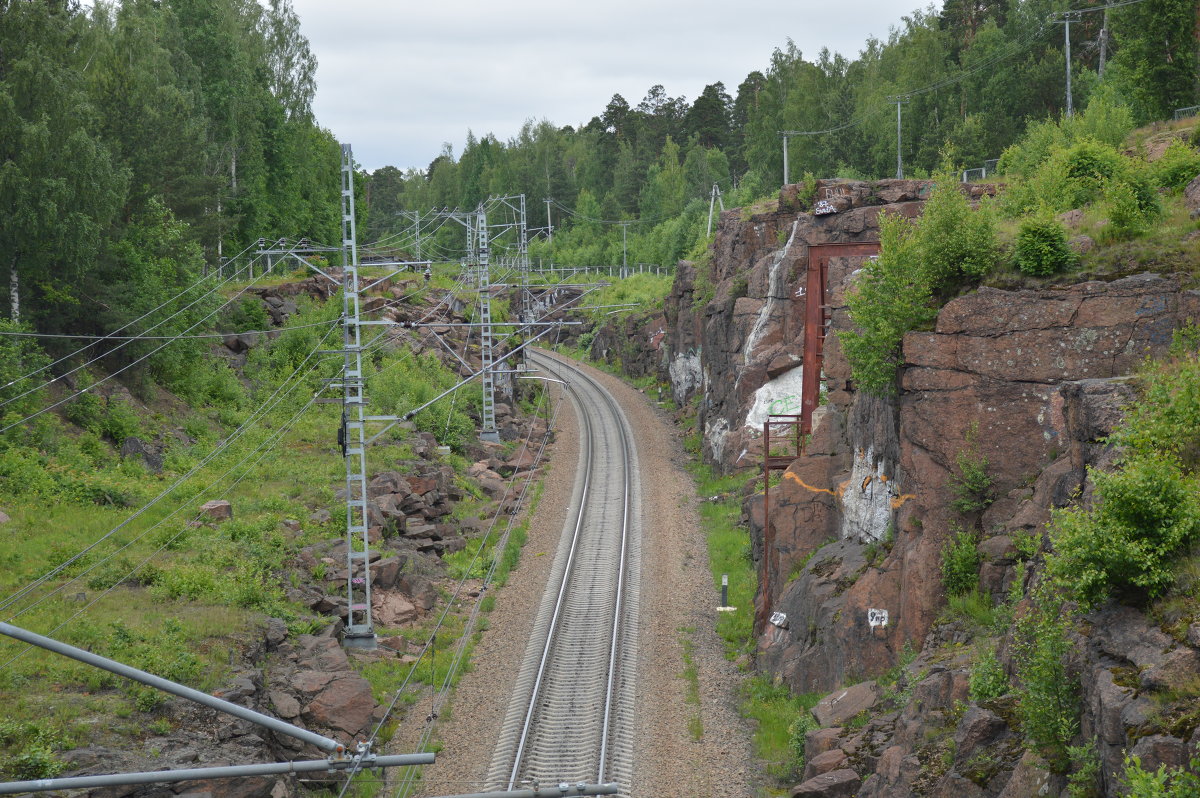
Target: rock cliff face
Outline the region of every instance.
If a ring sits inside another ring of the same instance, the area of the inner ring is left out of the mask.
[[[937,621],[945,605],[940,572],[941,550],[958,523],[981,528],[981,589],[1000,599],[1017,575],[1015,536],[1041,535],[1052,509],[1090,496],[1086,468],[1108,464],[1112,454],[1103,442],[1135,395],[1129,379],[1143,359],[1165,355],[1175,329],[1200,317],[1200,295],[1173,276],[1141,274],[1116,280],[1012,291],[982,288],[952,300],[940,310],[933,330],[906,335],[898,393],[886,401],[857,392],[836,333],[851,329],[844,298],[862,258],[830,261],[827,294],[831,333],[825,342],[823,398],[805,454],[792,462],[765,501],[761,492],[745,500],[754,558],[762,563],[764,538],[774,541],[757,601],[774,615],[759,630],[757,666],[801,692],[828,691],[895,666],[902,652],[955,638]],[[929,185],[915,181],[818,183],[815,199],[826,199],[838,212],[817,217],[805,212],[807,198],[787,186],[775,210],[760,214],[724,213],[708,264],[681,264],[666,309],[666,336],[656,356],[678,402],[697,401],[706,459],[719,469],[762,473],[761,424],[767,413],[798,413],[803,351],[803,294],[809,247],[821,243],[877,240],[880,210],[917,216]],[[965,701],[968,669],[963,663],[923,661],[910,667],[912,689],[928,692],[924,710],[900,704],[861,733],[824,730],[809,739],[810,776],[843,785],[829,792],[818,782],[796,794],[832,795],[847,786],[861,795],[941,794],[1000,795],[1055,794],[1065,785],[1022,752],[1018,735],[997,707],[954,713],[955,701]],[[1129,609],[1120,631],[1078,642],[1076,667],[1084,675],[1082,733],[1097,738],[1106,793],[1115,796],[1122,751],[1138,749],[1149,763],[1185,762],[1191,728],[1159,733],[1145,719],[1147,697],[1124,674],[1169,666],[1200,673],[1199,639],[1182,645],[1168,639],[1124,650],[1124,642],[1164,636],[1144,614]],[[997,745],[1003,754],[986,780],[963,778],[966,760],[931,770],[923,739],[932,728],[953,730],[961,754]],[[991,496],[966,514],[951,507],[962,454],[987,465]],[[1114,618],[1092,616],[1095,624],[1109,624]]]
[[[1200,294],[1181,290],[1178,280],[1142,274],[1108,283],[1086,283],[1059,289],[1012,292],[984,289],[949,302],[939,314],[935,332],[909,334],[904,340],[904,365],[899,396],[891,403],[854,393],[848,379],[849,368],[835,343],[825,354],[830,403],[816,416],[814,439],[806,455],[793,463],[772,495],[771,519],[778,547],[778,565],[762,588],[764,601],[789,617],[788,629],[764,629],[761,661],[802,690],[831,689],[848,674],[871,674],[887,667],[905,642],[920,643],[943,605],[938,556],[954,524],[965,520],[950,507],[959,451],[971,450],[986,458],[996,500],[981,515],[985,550],[995,554],[982,573],[983,588],[1000,597],[1011,578],[1011,535],[1041,530],[1052,508],[1065,506],[1084,483],[1086,466],[1101,464],[1107,454],[1101,440],[1133,395],[1125,379],[1145,357],[1164,355],[1174,328],[1200,316]],[[888,623],[871,625],[872,610],[887,610]],[[875,564],[860,563],[862,550],[875,546]],[[787,581],[794,567],[811,555],[798,579]],[[834,314],[834,328],[849,324],[840,310]],[[761,529],[761,506],[751,514]]]

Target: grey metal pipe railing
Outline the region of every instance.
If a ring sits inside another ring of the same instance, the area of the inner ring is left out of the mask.
[[[9,794],[141,784],[167,783],[191,780],[243,777],[346,770],[355,763],[354,757],[341,760],[307,760],[303,761],[142,772],[54,778],[15,782],[0,783],[0,794]],[[436,755],[430,753],[369,757],[358,764],[360,768],[371,768],[433,764]],[[601,794],[597,793],[562,793],[567,794]]]
[[[87,651],[6,623],[0,623],[0,633],[30,644],[99,668],[209,707],[269,729],[301,740],[328,752],[340,752],[345,749],[344,745],[331,738],[303,729],[281,720],[182,685]]]

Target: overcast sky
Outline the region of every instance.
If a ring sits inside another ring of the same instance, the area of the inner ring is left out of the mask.
[[[889,29],[926,0],[766,0],[746,4],[708,0],[610,0],[580,3],[569,0],[513,0],[487,3],[450,0],[292,0],[319,64],[315,112],[319,123],[353,146],[356,160],[370,171],[386,165],[425,168],[448,141],[459,157],[469,128],[478,136],[491,132],[503,141],[515,136],[526,119],[547,119],[557,125],[581,125],[600,113],[615,92],[635,106],[653,84],[662,84],[669,96],[694,100],[706,84],[722,80],[732,96],[749,71],[767,68],[772,50],[792,38],[806,58],[815,57],[822,46],[855,58],[869,36],[886,39]]]

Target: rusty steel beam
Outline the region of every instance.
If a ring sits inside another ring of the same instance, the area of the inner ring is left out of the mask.
[[[810,244],[805,297],[805,315],[801,404],[801,436],[812,433],[812,415],[818,405],[823,361],[823,345],[828,319],[826,315],[826,289],[828,262],[833,257],[865,257],[877,254],[880,248],[879,242]]]
[[[770,522],[769,485],[770,472],[774,470],[784,470],[803,453],[804,438],[800,431],[801,416],[793,414],[769,414],[763,425],[764,448],[763,453],[764,496],[763,515],[763,547],[759,571],[760,601],[756,610],[755,629],[763,629],[772,607],[771,594],[771,581],[772,565],[777,564],[778,558],[774,543],[774,536]],[[781,456],[772,456],[771,451],[771,424],[790,426],[792,430],[788,436],[794,444],[794,453]],[[772,419],[791,419],[788,421],[772,421]]]
[[[763,526],[763,552],[760,560],[759,583],[760,602],[756,609],[755,628],[759,633],[764,629],[771,612],[773,587],[771,583],[772,567],[778,560],[770,518],[770,498],[769,479],[771,470],[785,470],[792,461],[802,456],[812,428],[812,415],[818,405],[823,361],[823,344],[828,322],[826,296],[828,261],[835,257],[867,257],[879,253],[879,242],[810,244],[805,291],[804,335],[801,414],[797,415],[772,415],[764,422],[763,431],[764,446],[763,459],[764,493]],[[771,424],[785,424],[792,427],[788,435],[794,443],[794,454],[776,457],[771,454]],[[792,421],[771,421],[777,418],[786,418]]]

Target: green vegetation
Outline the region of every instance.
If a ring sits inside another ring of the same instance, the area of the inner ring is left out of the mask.
[[[332,135],[312,119],[315,61],[289,2],[261,5],[250,0],[213,0],[202,4],[127,2],[84,7],[64,2],[6,4],[0,43],[6,65],[0,77],[0,162],[5,164],[0,247],[6,253],[5,270],[19,288],[19,297],[9,297],[14,317],[43,333],[104,335],[131,323],[203,276],[205,261],[215,266],[218,250],[237,252],[263,234],[336,242],[340,151]],[[148,390],[150,378],[181,393],[206,345],[193,339],[154,353],[155,341],[134,342],[109,354],[111,367],[134,365],[126,382]],[[152,332],[156,335],[180,334],[215,310],[211,300],[202,300]]]
[[[1068,246],[1066,229],[1048,210],[1044,210],[1027,216],[1021,220],[1014,253],[1014,261],[1019,270],[1032,276],[1049,276],[1066,270],[1077,262],[1077,255]]]
[[[633,312],[642,312],[657,308],[661,308],[673,282],[673,274],[638,273],[616,281],[590,294],[581,304],[581,308],[597,322],[602,324],[610,310],[621,310],[612,306],[623,305],[633,305],[629,310]]]
[[[662,85],[651,86],[639,102],[617,94],[586,123],[575,127],[530,121],[518,131],[468,136],[460,153],[447,147],[421,169],[382,168],[371,174],[370,239],[411,230],[396,211],[448,207],[472,208],[491,193],[556,198],[550,206],[532,202],[530,227],[554,227],[554,242],[539,239],[530,246],[534,257],[570,264],[669,263],[704,250],[712,185],[720,186],[726,208],[743,207],[743,215],[765,210],[771,202],[755,201],[775,194],[783,163],[779,130],[835,130],[827,135],[791,137],[787,146],[794,181],[802,174],[865,179],[890,177],[895,171],[895,109],[887,98],[904,94],[904,168],[908,176],[928,176],[948,162],[956,169],[977,166],[1004,153],[1000,171],[1028,180],[1055,148],[1064,149],[1089,139],[1111,148],[1120,145],[1133,126],[1170,118],[1175,109],[1197,104],[1194,9],[1182,0],[1111,9],[1107,24],[1112,43],[1103,81],[1098,78],[1095,15],[1085,15],[1073,29],[1072,62],[1075,114],[1058,123],[1064,109],[1062,36],[1050,35],[1047,15],[1063,6],[949,3],[938,11],[919,9],[902,17],[884,39],[869,39],[854,59],[824,50],[805,54],[792,41],[771,53],[735,87],[710,83],[693,99],[669,96]],[[433,246],[448,247],[460,234],[447,228],[434,234]],[[812,198],[807,176],[799,188],[800,207]],[[1014,153],[1010,147],[1028,131],[1032,145]],[[987,260],[968,260],[968,272],[983,269]]]
[[[1059,772],[1064,772],[1070,762],[1068,747],[1079,729],[1079,686],[1077,676],[1068,670],[1067,658],[1071,648],[1068,631],[1074,620],[1071,614],[1063,612],[1062,601],[1045,588],[1036,598],[1030,613],[1016,621],[1015,656],[1019,719],[1028,744]]]
[[[1180,768],[1169,768],[1163,765],[1153,772],[1146,771],[1137,756],[1127,756],[1125,762],[1124,781],[1128,788],[1127,794],[1132,798],[1186,798],[1200,794],[1200,778],[1195,771],[1200,770],[1200,758],[1194,758],[1191,762],[1191,771]]]
[[[997,698],[1009,692],[1009,680],[993,649],[987,647],[972,668],[969,680],[970,699],[976,703],[980,703]]]
[[[939,173],[921,219],[881,218],[881,256],[865,264],[846,300],[855,329],[839,334],[857,388],[883,397],[893,394],[904,334],[921,329],[934,318],[940,303],[983,282],[1006,285],[1077,271],[1117,275],[1138,267],[1194,272],[1198,245],[1181,241],[1196,227],[1176,197],[1181,186],[1200,170],[1200,148],[1174,138],[1161,158],[1148,164],[1141,155],[1124,154],[1136,115],[1113,83],[1094,93],[1083,114],[1031,123],[1022,137],[1006,149],[998,167],[1007,184],[994,203],[985,198],[974,211],[961,191],[956,173]],[[1070,225],[1103,245],[1081,257],[1068,245],[1068,229],[1055,214],[1074,210]]]
[[[751,559],[749,534],[740,524],[740,500],[735,492],[745,480],[740,474],[717,478],[703,463],[693,462],[691,468],[697,480],[697,490],[700,496],[716,498],[701,502],[699,510],[708,545],[710,567],[715,585],[719,590],[722,574],[729,574],[729,603],[737,609],[733,612],[721,613],[717,621],[717,630],[725,642],[727,652],[731,657],[750,650],[753,644],[753,624],[754,598],[757,587],[757,575]]]
[[[1119,453],[1114,471],[1090,471],[1096,494],[1093,508],[1063,510],[1054,514],[1051,531],[1056,553],[1047,559],[1048,570],[1077,598],[1091,605],[1114,593],[1125,598],[1159,597],[1174,585],[1179,555],[1200,537],[1200,501],[1197,482],[1200,457],[1200,359],[1190,347],[1190,330],[1177,338],[1176,357],[1160,363],[1148,363],[1142,373],[1142,401],[1135,403],[1110,439]]]
[[[931,321],[936,313],[929,307],[931,288],[920,276],[919,262],[920,256],[919,242],[911,225],[899,216],[880,215],[881,253],[878,260],[867,262],[846,301],[857,330],[839,333],[839,339],[850,363],[855,384],[861,390],[878,395],[889,395],[895,392],[896,372],[900,364],[900,344],[905,333]]]
[[[934,296],[942,296],[985,275],[997,261],[998,247],[990,206],[974,212],[959,187],[958,176],[943,172],[937,178],[922,217],[914,223],[900,216],[880,216],[881,253],[878,258],[867,262],[846,301],[856,329],[838,335],[850,363],[855,384],[862,390],[885,397],[894,393],[896,372],[900,364],[900,346],[904,335],[929,323],[936,315]]]
[[[686,683],[685,703],[697,709],[689,716],[688,724],[690,734],[695,741],[702,740],[704,731],[702,718],[699,713],[700,699],[699,673],[694,657],[694,643],[692,637],[695,632],[694,628],[682,627],[677,630],[680,635],[679,639],[682,649],[684,669],[681,675]]]
[[[810,711],[821,698],[820,694],[793,695],[786,686],[773,684],[766,676],[758,675],[744,681],[742,713],[757,722],[754,734],[755,748],[759,758],[766,762],[768,773],[781,780],[794,779],[803,773],[805,734],[818,726]]]
[[[952,529],[952,535],[943,546],[941,567],[943,587],[949,596],[958,596],[970,593],[977,587],[979,579],[978,573],[981,559],[977,548],[978,536],[976,532],[960,527]]]
[[[994,501],[993,481],[987,470],[989,465],[988,459],[978,448],[978,422],[973,422],[965,436],[966,446],[955,454],[957,473],[952,473],[948,481],[949,486],[954,496],[950,503],[951,508],[964,515],[970,515],[982,512]]]

